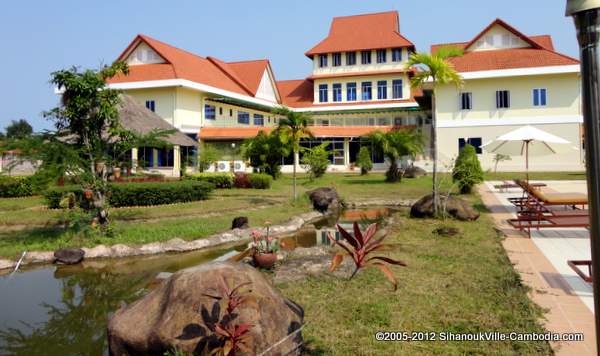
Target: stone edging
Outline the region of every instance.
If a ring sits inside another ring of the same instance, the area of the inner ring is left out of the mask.
[[[209,236],[205,238],[189,241],[177,238],[162,242],[154,242],[132,247],[124,244],[117,244],[110,246],[102,245],[98,245],[92,248],[81,248],[84,250],[86,259],[98,258],[114,258],[149,255],[170,252],[185,252],[207,248],[234,242],[239,242],[251,239],[250,232],[255,230],[266,234],[266,228],[262,227],[257,228],[237,229],[227,231]],[[270,232],[275,236],[289,234],[298,230],[304,225],[326,216],[318,212],[313,211],[296,216],[284,223],[270,227]],[[52,263],[54,260],[54,251],[33,251],[27,253],[21,265],[27,265],[41,263]],[[15,267],[18,261],[4,259],[0,259],[0,270]]]

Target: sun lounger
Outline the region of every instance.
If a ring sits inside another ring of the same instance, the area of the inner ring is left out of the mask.
[[[592,261],[590,260],[570,260],[566,262],[583,280],[589,283],[593,283],[592,274]],[[587,267],[587,274],[578,267],[581,266]]]

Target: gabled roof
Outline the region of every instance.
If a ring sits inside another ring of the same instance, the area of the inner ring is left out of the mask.
[[[305,53],[309,58],[316,54],[348,51],[368,50],[373,49],[407,47],[414,49],[414,44],[400,34],[399,27],[399,18],[397,10],[387,12],[377,13],[340,17],[335,17],[332,22],[328,36],[314,47]]]
[[[461,56],[447,59],[455,68],[459,72],[466,72],[496,70],[538,67],[572,65],[580,64],[578,60],[555,51],[550,35],[528,36],[524,34],[500,19],[496,19],[482,31],[469,41],[440,44],[435,44],[431,46],[431,53],[434,53],[442,47],[450,46],[465,49],[465,53]],[[530,46],[528,47],[483,50],[477,51],[469,51],[469,48],[475,43],[489,30],[496,25],[501,26],[521,39]]]
[[[128,68],[130,72],[128,76],[119,75],[111,79],[108,83],[118,83],[170,79],[184,79],[240,94],[254,97],[256,93],[265,70],[270,69],[269,61],[265,59],[252,61],[233,62],[229,63],[210,56],[205,58],[175,47],[147,36],[139,34],[134,39],[118,58],[118,60],[125,60],[129,55],[141,42],[145,43],[167,62],[160,64],[143,64],[133,65]]]

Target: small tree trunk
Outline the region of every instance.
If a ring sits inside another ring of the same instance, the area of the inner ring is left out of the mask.
[[[294,202],[297,198],[296,187],[296,178],[297,154],[296,150],[294,150],[293,155],[294,155],[293,164],[293,196]]]
[[[436,110],[435,101],[436,97],[435,92],[435,81],[434,86],[432,100],[432,115],[431,142],[433,166],[432,179],[432,187],[433,209],[434,216],[438,216],[439,212],[439,197],[437,183],[437,135]]]

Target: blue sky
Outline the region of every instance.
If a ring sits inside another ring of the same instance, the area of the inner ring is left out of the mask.
[[[137,33],[142,33],[203,56],[211,55],[226,61],[269,58],[278,80],[303,78],[309,75],[311,62],[302,54],[326,36],[332,17],[395,10],[399,11],[401,33],[416,44],[418,50],[427,51],[431,43],[469,40],[494,19],[500,17],[527,35],[552,34],[556,50],[572,56],[579,55],[572,19],[564,17],[565,0],[521,0],[485,1],[462,0],[412,1],[348,1],[314,0],[292,1],[153,1],[83,1],[68,0],[42,1],[19,0],[4,3],[0,12],[0,84],[0,130],[8,125],[12,119],[26,118],[38,130],[50,128],[50,124],[41,117],[41,112],[56,106],[57,98],[48,82],[52,71],[76,65],[85,68],[96,68],[115,59]]]

